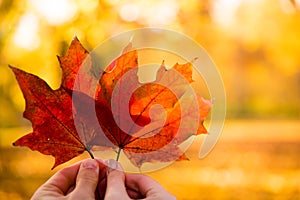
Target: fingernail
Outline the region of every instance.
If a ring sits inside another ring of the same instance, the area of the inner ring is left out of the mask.
[[[96,169],[98,164],[97,161],[96,161],[93,159],[89,159],[84,161],[83,162],[83,167],[89,169]]]
[[[117,167],[117,161],[113,160],[114,159],[109,159],[107,162],[108,168],[108,172],[110,172],[116,169]]]
[[[103,160],[103,162],[107,167],[108,165],[108,160]]]

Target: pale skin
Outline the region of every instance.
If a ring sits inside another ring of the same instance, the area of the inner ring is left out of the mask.
[[[31,200],[41,200],[45,199],[50,200],[79,200],[83,199],[88,200],[102,199],[109,200],[129,200],[134,199],[157,200],[175,200],[176,198],[170,194],[158,183],[156,181],[145,175],[137,174],[130,174],[124,173],[120,164],[113,160],[104,161],[97,159],[87,159],[62,169],[56,173],[34,193]]]

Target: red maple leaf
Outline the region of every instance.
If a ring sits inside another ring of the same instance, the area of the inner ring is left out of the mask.
[[[92,149],[105,149],[110,148],[118,150],[118,157],[122,149],[134,165],[139,167],[145,162],[163,162],[187,159],[186,155],[177,147],[191,136],[207,132],[202,123],[210,112],[211,102],[203,99],[198,95],[185,95],[192,81],[192,63],[177,64],[171,69],[167,70],[162,63],[154,82],[143,84],[139,82],[137,74],[138,66],[138,50],[131,51],[131,43],[124,49],[122,55],[116,59],[103,71],[96,65],[88,52],[75,37],[70,46],[65,56],[58,58],[63,72],[61,87],[55,90],[51,89],[46,82],[36,76],[13,67],[11,68],[15,74],[26,101],[24,116],[32,122],[33,132],[22,137],[12,144],[16,146],[26,146],[47,155],[55,156],[55,163],[53,168],[73,158],[87,150],[93,158]],[[84,73],[80,71],[84,65]]]

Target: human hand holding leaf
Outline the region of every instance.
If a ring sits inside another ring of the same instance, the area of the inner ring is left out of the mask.
[[[121,56],[116,59],[103,71],[93,63],[90,55],[75,37],[65,56],[58,58],[63,72],[61,86],[55,90],[51,89],[46,82],[36,76],[15,68],[11,67],[17,79],[26,101],[24,116],[32,122],[33,132],[22,137],[15,142],[14,146],[26,146],[47,155],[55,156],[55,163],[53,168],[77,156],[87,150],[93,158],[92,149],[113,149],[117,151],[119,156],[122,150],[135,166],[140,167],[146,162],[164,162],[188,159],[178,146],[191,136],[207,132],[203,125],[203,121],[209,113],[211,106],[211,102],[204,99],[197,95],[185,95],[192,80],[192,63],[175,64],[173,68],[166,70],[163,63],[158,71],[155,82],[142,84],[138,80],[137,72],[138,68],[138,50],[131,50],[131,43],[125,48]],[[79,73],[82,64],[89,69],[86,73]],[[157,103],[161,107],[154,110]],[[96,116],[91,115],[94,111]],[[90,90],[96,88],[95,92]]]

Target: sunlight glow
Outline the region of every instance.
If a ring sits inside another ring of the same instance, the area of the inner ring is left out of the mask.
[[[291,1],[285,0],[280,0],[280,5],[282,9],[285,13],[290,14],[295,13],[296,10],[295,7]]]
[[[295,3],[298,8],[300,8],[300,0],[295,0]]]
[[[177,2],[173,0],[165,0],[163,1],[159,1],[147,6],[145,4],[145,12],[142,13],[141,19],[146,21],[148,25],[152,26],[161,25],[167,25],[172,23],[176,20],[179,7]]]
[[[213,2],[213,16],[212,16],[214,21],[225,26],[226,26],[230,25],[234,23],[235,17],[236,12],[242,1],[243,0],[217,0]]]
[[[121,7],[120,11],[120,15],[123,20],[126,21],[130,22],[135,21],[138,19],[140,11],[140,9],[136,4],[130,3],[128,4],[126,4]]]
[[[37,48],[39,46],[40,42],[40,38],[38,34],[39,24],[38,25],[38,20],[36,16],[32,14],[24,14],[21,18],[16,31],[13,38],[14,43],[18,46],[29,50],[33,50]]]
[[[81,1],[83,0],[76,0],[77,8],[84,12],[91,12],[95,9],[96,9],[99,4],[99,1],[97,0],[87,0]]]
[[[143,24],[153,26],[166,25],[171,24],[176,20],[179,7],[178,2],[174,0],[163,0],[159,1],[139,1],[135,3],[130,3],[122,5],[119,11],[120,17],[125,21],[130,21],[128,22],[136,21],[141,24]]]
[[[55,25],[59,25],[69,21],[74,17],[77,11],[77,7],[75,3],[69,0],[31,0],[32,5],[33,5],[36,10],[41,16],[45,17],[49,24]]]

